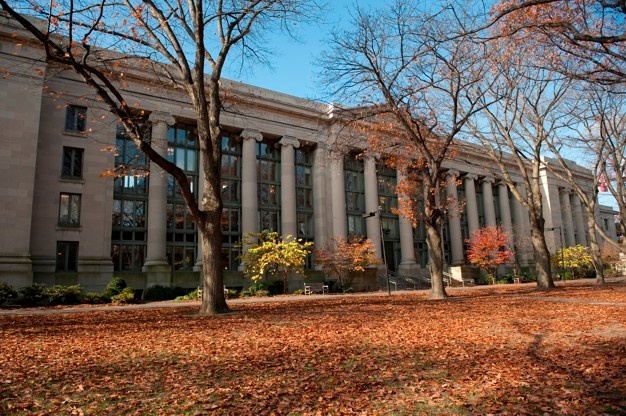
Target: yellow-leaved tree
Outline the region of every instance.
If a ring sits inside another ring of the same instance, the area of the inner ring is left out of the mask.
[[[249,248],[240,256],[245,265],[244,274],[249,277],[255,282],[262,279],[268,273],[272,275],[281,273],[283,282],[283,293],[287,293],[288,287],[288,276],[290,272],[299,273],[303,274],[307,256],[310,252],[310,247],[314,244],[311,242],[306,242],[301,239],[296,239],[289,235],[284,238],[277,233],[265,230],[257,234],[249,234],[245,236],[243,242],[244,246]]]

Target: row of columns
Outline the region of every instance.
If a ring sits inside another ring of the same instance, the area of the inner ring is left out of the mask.
[[[332,152],[328,153],[322,144],[315,149],[313,169],[314,215],[315,244],[321,246],[327,241],[327,235],[347,238],[344,162],[343,156]],[[156,284],[169,278],[170,267],[166,258],[166,225],[167,183],[166,176],[156,164],[152,163],[150,169],[147,255],[143,270],[153,275],[152,283]],[[256,156],[256,143],[264,139],[260,131],[248,128],[242,132],[241,221],[242,235],[258,232],[257,168]],[[295,151],[301,144],[295,137],[285,136],[281,140],[281,226],[283,235],[297,236]],[[449,217],[451,256],[451,266],[464,264],[464,243],[456,184],[461,176],[458,170],[449,170],[447,178],[447,194],[452,202]],[[559,196],[563,214],[562,226],[566,245],[586,244],[584,232],[574,230],[584,230],[584,219],[580,202],[577,196],[562,189]],[[498,203],[502,225],[512,239],[514,231],[521,232],[530,230],[527,210],[515,199],[511,208],[506,183],[498,182]],[[401,258],[400,271],[411,273],[418,266],[416,261],[412,225],[407,219],[401,216],[399,220]],[[467,223],[469,235],[480,228],[476,188],[478,176],[472,173],[462,175],[465,191]],[[378,212],[378,183],[375,160],[367,156],[364,160],[365,205],[366,214]],[[156,151],[165,157],[167,150],[167,129],[174,124],[175,119],[168,114],[152,113],[149,120],[153,123],[152,142]],[[479,181],[483,197],[483,208],[486,226],[496,226],[496,214],[493,195],[494,178],[484,177]],[[367,237],[374,243],[377,257],[382,258],[380,215],[375,215],[366,221]],[[332,233],[327,233],[326,168],[327,159],[329,164],[331,203]],[[402,175],[398,171],[398,182],[402,181]],[[513,223],[519,228],[513,231]]]

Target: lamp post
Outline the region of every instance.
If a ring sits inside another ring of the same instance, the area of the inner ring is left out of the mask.
[[[366,214],[363,214],[363,218],[367,219],[375,217],[378,212],[380,229],[381,243],[381,251],[384,268],[386,280],[387,285],[388,295],[391,296],[390,283],[389,275],[387,265],[385,248],[384,231],[382,223],[381,211],[381,207],[379,206],[377,211],[370,212]]]

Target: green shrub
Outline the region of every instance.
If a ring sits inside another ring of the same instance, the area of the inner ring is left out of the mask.
[[[59,285],[55,285],[44,289],[44,294],[49,305],[72,305],[80,303],[81,299],[81,288],[79,285],[65,286]]]
[[[248,288],[248,289],[241,292],[241,296],[245,297],[254,296],[267,296],[270,294],[268,285],[266,283],[262,282],[256,282]],[[263,292],[259,295],[258,292]]]
[[[18,296],[18,292],[15,290],[9,285],[5,283],[0,283],[0,306],[11,299],[15,298]]]
[[[227,289],[227,299],[235,299],[239,297],[240,295],[239,291],[236,289]]]
[[[119,277],[113,277],[105,289],[101,296],[104,300],[109,301],[113,298],[112,297],[122,292],[127,286],[125,280]]]
[[[22,295],[21,304],[25,306],[45,305],[47,300],[47,296],[45,292],[46,288],[44,284],[35,283],[30,286],[24,287],[19,289],[19,293]]]
[[[129,287],[126,287],[119,293],[115,295],[111,298],[111,302],[115,304],[123,304],[134,303],[135,301],[135,290]]]
[[[176,297],[175,300],[198,300],[198,289],[194,289],[194,290],[190,292],[185,295],[181,295]]]
[[[262,290],[257,290],[254,295],[256,297],[264,297],[271,296],[271,293],[267,290],[260,289]]]
[[[304,293],[302,289],[297,289],[292,293],[295,295],[302,295]]]
[[[143,293],[143,300],[148,301],[154,301],[173,300],[180,296],[184,296],[188,294],[188,289],[183,288],[179,287],[172,287],[159,285],[155,285],[145,289]]]
[[[513,275],[507,274],[496,280],[496,284],[511,284],[514,282],[514,278]]]
[[[348,287],[343,289],[343,293],[353,293],[354,291],[355,290],[351,287]]]
[[[101,294],[94,292],[88,292],[82,295],[82,303],[89,304],[101,304],[106,302],[106,301],[102,296]]]

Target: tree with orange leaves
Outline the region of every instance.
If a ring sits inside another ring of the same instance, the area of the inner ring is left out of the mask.
[[[360,272],[364,271],[366,267],[381,264],[381,262],[376,256],[374,245],[371,240],[358,236],[351,236],[346,239],[339,237],[335,238],[324,246],[319,248],[314,251],[316,263],[321,265],[326,274],[333,277],[338,281],[340,286],[344,286],[347,273],[355,271]]]
[[[465,241],[469,244],[469,248],[466,252],[469,261],[483,270],[485,270],[495,285],[496,271],[497,267],[503,264],[513,262],[515,254],[508,247],[509,236],[502,226],[495,227],[491,226],[487,226],[477,230],[472,233],[472,238]]]
[[[445,196],[445,187],[456,178],[446,178],[448,169],[443,162],[453,155],[455,142],[469,117],[480,110],[479,94],[468,92],[486,69],[477,57],[475,46],[469,37],[450,37],[451,31],[464,32],[464,16],[446,7],[436,10],[421,9],[414,1],[399,0],[378,11],[355,7],[351,29],[333,33],[329,49],[322,57],[325,80],[338,100],[353,106],[340,112],[342,119],[358,121],[361,136],[366,138],[369,148],[366,152],[403,174],[403,178],[398,183],[399,206],[397,213],[409,219],[415,228],[421,222],[425,226],[432,286],[431,299],[443,299],[447,296],[443,283],[443,267],[442,230],[448,208],[459,205]]]
[[[543,55],[542,63],[554,71],[579,79],[606,84],[622,84],[626,78],[626,32],[624,22],[626,15],[626,4],[621,0],[501,0],[492,7],[492,21],[495,25],[497,35],[509,37],[513,35],[526,43],[531,39],[544,45],[549,53]]]

